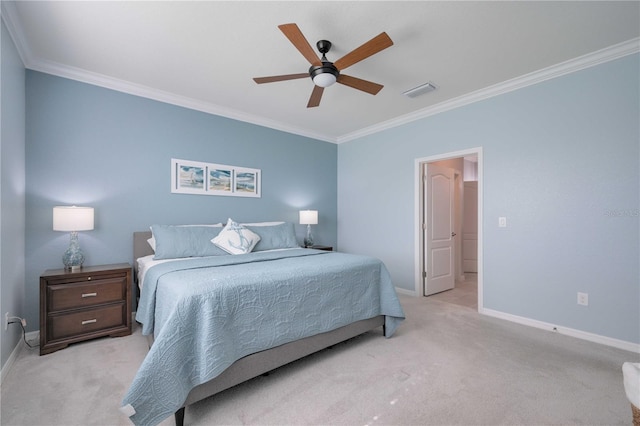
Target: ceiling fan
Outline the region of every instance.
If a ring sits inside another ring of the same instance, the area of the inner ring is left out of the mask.
[[[387,34],[383,32],[345,55],[333,63],[327,60],[326,55],[332,46],[331,42],[324,40],[318,41],[316,45],[323,58],[319,58],[296,24],[292,23],[277,26],[311,65],[307,73],[292,74],[254,78],[255,82],[259,84],[305,78],[310,77],[314,85],[307,107],[317,107],[320,103],[324,88],[337,82],[350,87],[375,95],[382,89],[383,85],[343,74],[340,72],[348,67],[369,57],[393,45],[393,42]]]

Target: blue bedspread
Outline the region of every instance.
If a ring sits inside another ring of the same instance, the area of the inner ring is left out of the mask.
[[[122,403],[123,407],[131,406],[136,411],[130,418],[137,425],[156,425],[180,408],[192,388],[208,381],[220,374],[235,361],[247,355],[379,315],[385,315],[386,337],[390,337],[405,317],[384,263],[371,257],[324,251],[294,249],[233,256],[220,256],[188,259],[155,265],[146,272],[136,317],[143,325],[143,334],[155,333],[155,340]]]

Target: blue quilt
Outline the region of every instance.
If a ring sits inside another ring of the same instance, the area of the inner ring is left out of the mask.
[[[288,250],[188,259],[164,263],[151,267],[145,274],[136,320],[141,323],[143,335],[154,333],[155,340],[123,400],[123,412],[134,413],[130,418],[136,425],[156,425],[182,407],[191,388],[215,378],[234,362],[247,355],[320,333],[333,330],[359,320],[385,315],[386,337],[390,337],[405,316],[386,268],[382,262],[371,257],[325,251],[293,249]]]

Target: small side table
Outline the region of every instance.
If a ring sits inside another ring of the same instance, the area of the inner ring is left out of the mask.
[[[132,334],[131,303],[132,273],[130,263],[84,267],[76,272],[63,269],[45,271],[40,278],[40,355],[48,354],[64,348],[73,343],[104,336],[116,337]]]

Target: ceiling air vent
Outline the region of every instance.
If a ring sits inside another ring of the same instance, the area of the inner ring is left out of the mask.
[[[426,83],[411,89],[404,92],[402,93],[406,96],[410,98],[414,98],[421,95],[432,91],[436,89],[436,87],[433,83],[429,82]]]

